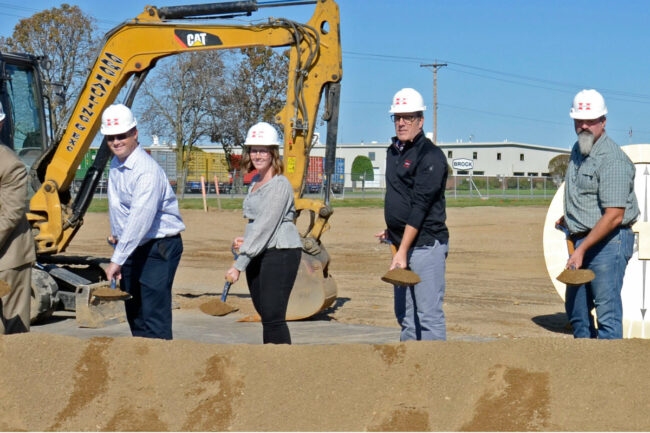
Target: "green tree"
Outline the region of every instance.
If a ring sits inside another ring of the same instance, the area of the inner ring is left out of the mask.
[[[97,45],[93,37],[95,30],[95,22],[93,18],[83,13],[79,7],[63,3],[61,6],[39,12],[28,18],[23,19],[15,26],[12,36],[8,38],[0,37],[0,46],[2,50],[21,52],[46,57],[50,66],[44,70],[44,92],[51,102],[52,117],[55,125],[55,141],[58,142],[66,127],[67,121],[73,109],[95,55]]]
[[[563,180],[564,180],[568,166],[570,158],[570,154],[562,154],[556,156],[550,160],[548,166],[549,172],[552,178],[555,185],[560,185]]]
[[[354,160],[351,169],[351,181],[374,181],[374,172],[371,160],[367,156],[359,155]]]

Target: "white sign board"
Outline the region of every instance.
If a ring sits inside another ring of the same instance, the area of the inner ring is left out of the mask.
[[[472,170],[473,168],[473,160],[465,158],[459,158],[452,160],[452,168],[458,170]]]

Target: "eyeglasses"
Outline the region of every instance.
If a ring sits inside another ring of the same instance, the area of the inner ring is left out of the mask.
[[[410,125],[417,119],[421,116],[415,115],[403,115],[395,114],[390,116],[391,120],[395,123],[399,123],[401,119],[402,120],[403,120],[405,124]]]
[[[128,132],[116,135],[107,135],[106,138],[107,142],[118,141],[122,141],[129,137],[133,135],[131,131]]]
[[[586,124],[590,126],[600,123],[604,122],[604,117],[599,117],[601,118],[591,119],[574,119],[575,123],[578,125]]]
[[[259,154],[266,154],[270,153],[270,150],[267,148],[259,148],[255,149],[249,149],[249,153],[252,154],[256,153]]]

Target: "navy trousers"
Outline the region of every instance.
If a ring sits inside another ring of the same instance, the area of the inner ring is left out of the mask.
[[[136,248],[122,267],[121,289],[132,295],[132,299],[125,301],[127,319],[133,336],[151,338],[172,339],[172,326],[171,297],[173,280],[183,251],[183,246],[180,234],[175,236],[151,240]]]

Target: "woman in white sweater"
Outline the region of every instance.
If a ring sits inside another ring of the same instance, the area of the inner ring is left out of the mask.
[[[243,169],[250,171],[256,169],[259,173],[254,177],[243,205],[243,216],[249,220],[243,237],[236,237],[233,243],[239,250],[239,256],[235,263],[226,273],[226,278],[234,282],[238,280],[241,272],[245,270],[248,284],[253,303],[262,320],[264,343],[291,344],[290,334],[286,321],[286,312],[290,294],[299,269],[302,247],[301,238],[294,223],[295,209],[293,189],[288,179],[282,175],[283,167],[279,152],[279,137],[274,127],[267,123],[261,122],[251,127],[247,134],[242,162]]]

